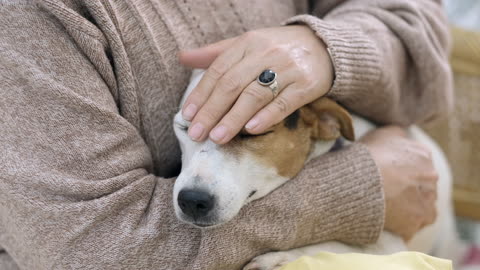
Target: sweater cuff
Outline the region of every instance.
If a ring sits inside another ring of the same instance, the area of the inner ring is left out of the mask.
[[[367,244],[376,242],[384,227],[385,209],[385,201],[381,175],[379,170],[366,146],[359,143],[355,143],[338,152],[329,153],[337,157],[326,159],[321,158],[312,160],[300,174],[297,180],[311,182],[317,182],[318,187],[310,187],[330,190],[317,193],[322,194],[322,198],[314,197],[309,199],[309,210],[312,216],[306,218],[312,220],[296,222],[297,226],[304,224],[314,224],[314,228],[304,228],[304,230],[312,230],[310,237],[322,241],[333,239],[352,244]],[[318,167],[328,168],[329,174],[319,174]],[[330,231],[330,236],[322,229],[334,226],[334,232]],[[308,239],[296,239],[297,243],[303,243]]]
[[[350,94],[351,92],[366,91],[380,79],[381,74],[380,61],[381,57],[376,45],[365,33],[361,28],[356,25],[337,21],[326,21],[310,15],[299,15],[289,19],[283,23],[284,25],[295,24],[304,24],[310,27],[316,34],[326,45],[334,66],[335,78],[332,87],[327,95],[338,100],[346,100],[353,96],[359,96]]]

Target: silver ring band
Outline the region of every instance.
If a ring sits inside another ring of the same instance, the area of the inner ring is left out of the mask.
[[[276,80],[274,82],[267,86],[271,89],[271,90],[273,94],[274,99],[279,93],[278,86],[278,84]]]

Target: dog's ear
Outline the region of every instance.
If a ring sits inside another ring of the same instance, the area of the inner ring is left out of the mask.
[[[306,123],[312,127],[312,138],[323,140],[332,140],[337,139],[341,135],[347,139],[352,141],[355,140],[354,130],[351,115],[342,107],[334,101],[328,98],[321,98],[303,107],[301,111],[302,113],[302,117]]]

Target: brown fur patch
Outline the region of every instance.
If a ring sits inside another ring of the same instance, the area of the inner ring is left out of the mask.
[[[323,98],[303,107],[280,123],[272,127],[266,134],[258,136],[250,136],[244,131],[230,142],[222,147],[227,153],[237,156],[247,153],[256,157],[259,162],[263,163],[266,167],[275,168],[280,176],[291,178],[298,174],[303,167],[312,147],[314,140],[334,140],[343,135],[348,139],[354,138],[352,122],[351,118],[347,111],[334,102],[326,98]]]
[[[296,128],[291,129],[283,122],[274,126],[270,132],[264,135],[256,136],[237,136],[230,142],[222,147],[233,155],[240,155],[245,152],[254,156],[267,167],[276,168],[280,176],[293,177],[302,169],[310,151],[312,141],[310,138],[310,129],[301,118],[297,119]]]

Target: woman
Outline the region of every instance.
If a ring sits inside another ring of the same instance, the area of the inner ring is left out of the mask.
[[[375,132],[365,141],[310,162],[297,177],[265,198],[248,205],[235,220],[218,228],[203,230],[179,223],[175,218],[171,202],[172,186],[180,164],[180,153],[171,127],[172,118],[188,81],[190,69],[178,63],[177,52],[219,42],[200,49],[181,53],[181,62],[190,67],[209,67],[207,75],[183,109],[184,117],[193,120],[189,133],[193,140],[202,140],[209,136],[219,144],[225,143],[245,125],[249,132],[260,133],[302,105],[326,94],[354,111],[379,123],[405,125],[429,119],[440,113],[450,101],[450,75],[447,63],[448,37],[439,1],[308,1],[274,0],[256,1],[150,1],[45,0],[37,2],[14,0],[0,3],[0,109],[0,148],[5,151],[1,164],[0,197],[0,262],[22,269],[53,269],[76,268],[105,269],[238,269],[253,257],[272,249],[286,249],[332,239],[358,244],[373,242],[384,227],[408,238],[421,227],[433,220],[434,189],[417,188],[433,186],[436,178],[428,152],[407,139],[395,127]],[[256,79],[265,68],[277,73],[276,87],[256,85]]]

